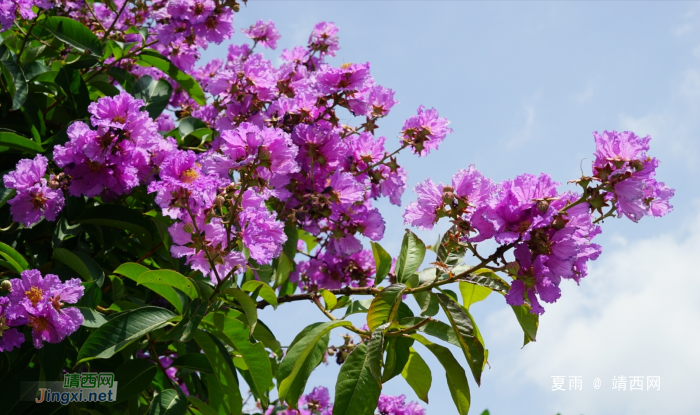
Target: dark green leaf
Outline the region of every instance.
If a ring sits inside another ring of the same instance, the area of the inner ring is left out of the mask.
[[[43,148],[38,144],[34,141],[18,135],[13,133],[8,132],[0,131],[0,146],[7,147],[19,150],[33,155],[38,153],[43,152]]]
[[[200,353],[189,353],[179,356],[173,360],[172,366],[189,370],[202,372],[208,374],[213,373],[213,370],[207,358],[204,354]]]
[[[419,334],[414,334],[410,336],[417,340],[432,352],[440,362],[446,371],[447,384],[454,402],[460,415],[467,415],[470,407],[470,391],[465,371],[447,348],[440,346],[429,341]]]
[[[527,303],[519,306],[512,306],[512,308],[520,325],[523,330],[524,336],[524,342],[523,346],[532,341],[532,342],[536,341],[536,337],[539,321],[539,317],[537,314],[531,313],[531,308]]]
[[[480,385],[481,375],[485,359],[483,346],[477,337],[470,318],[458,303],[448,296],[440,292],[435,295],[450,322],[459,342],[460,346],[463,351],[477,384]]]
[[[80,118],[87,116],[87,109],[90,102],[89,92],[85,83],[79,71],[63,66],[59,71],[56,77],[55,81],[62,89],[72,109],[77,117]]]
[[[241,413],[242,403],[238,382],[235,373],[235,369],[230,357],[227,353],[222,353],[218,340],[212,335],[200,330],[195,333],[194,339],[200,347],[207,358],[214,374],[208,376],[209,405],[219,413],[224,414],[228,414],[232,413],[237,414]]]
[[[379,285],[388,274],[390,270],[393,261],[391,256],[386,252],[382,246],[375,242],[370,242],[375,262],[376,272],[374,285],[376,286]]]
[[[426,249],[424,244],[414,233],[407,231],[403,239],[401,250],[396,262],[395,269],[396,277],[398,282],[402,283],[415,272],[416,272],[422,263],[425,255]]]
[[[206,99],[203,91],[201,87],[194,78],[179,69],[169,60],[156,51],[151,49],[147,49],[138,54],[136,63],[142,66],[153,66],[159,69],[168,75],[182,87],[185,92],[200,105],[206,105]]]
[[[8,263],[12,264],[15,270],[18,274],[25,270],[30,269],[30,265],[22,255],[14,249],[8,245],[4,243],[0,242],[0,254]]]
[[[403,369],[409,358],[409,350],[415,340],[405,337],[388,337],[386,340],[386,356],[384,368],[384,372],[382,378],[382,382],[385,383],[402,372]]]
[[[97,56],[102,56],[102,46],[98,37],[89,29],[77,21],[66,17],[58,17],[54,16],[48,18],[43,21],[43,27],[49,31],[60,40],[72,46],[82,52],[88,50]]]
[[[100,287],[104,278],[104,273],[99,265],[89,257],[83,253],[78,251],[72,252],[62,248],[55,248],[53,254],[54,258],[58,260],[75,271],[86,281],[95,281]]]
[[[110,204],[108,205],[99,205],[84,211],[76,221],[78,223],[90,224],[103,226],[107,226],[119,229],[124,229],[137,235],[143,239],[145,245],[150,246],[151,238],[151,225],[150,221],[137,211],[124,206]]]
[[[393,284],[380,292],[372,301],[367,316],[367,323],[370,331],[374,331],[378,327],[383,324],[394,320],[400,303],[401,303],[403,291],[407,288],[402,284]]]
[[[187,411],[187,402],[186,397],[177,395],[179,394],[173,389],[169,389],[163,391],[154,397],[149,408],[148,415],[185,415]]]
[[[146,359],[135,359],[129,360],[114,370],[114,380],[119,382],[117,398],[114,402],[123,402],[139,394],[147,388],[155,376],[158,369],[156,364]]]
[[[77,307],[83,316],[83,326],[91,328],[97,328],[101,326],[108,321],[104,316],[104,315],[95,310],[89,308],[81,307]]]
[[[12,101],[12,105],[11,110],[16,110],[22,107],[28,96],[28,86],[26,77],[21,67],[16,62],[9,60],[0,61],[0,65],[5,76],[8,82],[12,82],[12,85],[10,89]]]
[[[336,384],[334,408],[333,409],[333,415],[372,415],[376,409],[381,390],[381,386],[373,377],[370,370],[372,356],[368,352],[368,346],[362,342],[351,352],[348,358],[341,367]]]
[[[287,394],[290,390],[293,382],[304,366],[307,358],[312,352],[320,339],[334,328],[344,326],[348,326],[353,325],[347,321],[338,320],[320,324],[309,330],[307,334],[291,347],[288,350],[287,354],[283,360],[278,375],[278,389],[280,398],[285,400],[294,407],[297,403],[293,400],[286,400]],[[280,377],[286,375],[286,371],[283,372],[282,367],[285,363],[285,361],[294,362],[291,372],[285,377]]]
[[[169,82],[163,79],[159,80],[154,80],[150,75],[144,75],[137,81],[132,90],[132,94],[135,98],[143,100],[145,107],[144,109],[148,112],[150,117],[154,119],[158,117],[167,106],[173,91],[173,89]]]
[[[115,317],[103,325],[90,335],[81,348],[77,358],[78,362],[82,362],[97,358],[105,359],[110,357],[133,341],[150,332],[166,325],[169,320],[175,316],[172,312],[163,308],[149,306],[129,311]]]
[[[408,359],[401,373],[404,378],[414,391],[419,398],[428,404],[428,393],[431,387],[432,381],[432,376],[430,368],[418,353],[411,347],[409,353]]]
[[[161,336],[157,339],[157,342],[171,341],[186,342],[190,341],[206,312],[208,304],[197,298],[189,303],[186,310],[184,312],[181,320],[165,334]]]

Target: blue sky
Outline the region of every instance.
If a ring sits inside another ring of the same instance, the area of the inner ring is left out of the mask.
[[[608,220],[598,241],[605,251],[579,286],[565,283],[562,298],[541,318],[538,342],[521,349],[522,335],[509,308],[495,294],[472,308],[491,354],[480,389],[472,383],[473,414],[489,407],[491,414],[621,414],[700,413],[700,404],[694,387],[700,379],[700,359],[694,351],[700,337],[700,311],[697,257],[700,251],[699,176],[700,136],[700,4],[691,2],[561,2],[275,1],[253,0],[234,17],[237,32],[231,42],[246,42],[239,30],[259,19],[274,20],[282,36],[277,50],[265,54],[275,62],[281,49],[305,44],[313,24],[324,19],[339,25],[341,49],[332,63],[370,62],[375,81],[395,90],[399,103],[377,131],[396,147],[402,123],[422,104],[436,109],[451,121],[454,130],[437,151],[424,158],[404,154],[398,159],[409,171],[409,189],[403,197],[404,205],[415,199],[411,187],[428,177],[447,184],[456,170],[473,164],[496,182],[523,173],[547,172],[562,183],[589,172],[594,148],[592,131],[629,130],[653,137],[651,153],[662,161],[657,177],[676,189],[673,214],[662,219],[645,219],[638,225],[626,220]],[[286,345],[303,325],[323,319],[314,307],[296,303],[261,316]],[[432,358],[433,382],[427,414],[455,414],[440,366]],[[380,203],[388,226],[383,246],[396,255],[403,232],[402,209]],[[612,376],[661,376],[661,391],[611,391]],[[583,391],[551,392],[554,375],[583,376]],[[317,370],[308,385],[334,385],[337,368],[334,363]],[[400,377],[385,385],[385,392],[416,397]],[[226,44],[204,51],[204,60],[225,56]],[[419,233],[430,244],[448,225],[443,223],[432,232]],[[602,379],[601,390],[593,390],[593,378]]]

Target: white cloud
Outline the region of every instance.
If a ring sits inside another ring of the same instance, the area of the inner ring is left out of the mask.
[[[532,137],[532,132],[536,118],[536,112],[535,105],[542,95],[539,91],[527,98],[520,111],[516,114],[515,121],[518,126],[516,130],[511,135],[507,143],[507,148],[515,147],[523,144],[529,141]]]
[[[562,297],[558,303],[548,306],[546,314],[541,318],[538,342],[508,356],[514,369],[504,377],[533,385],[542,392],[545,409],[566,414],[613,414],[655,415],[667,413],[700,413],[700,402],[697,398],[696,386],[700,380],[700,361],[696,349],[700,341],[700,278],[696,259],[700,248],[700,216],[678,232],[644,240],[632,241],[623,248],[607,251],[594,265],[591,273],[578,288],[573,284],[564,284]],[[661,376],[661,391],[612,391],[612,376]],[[583,376],[583,391],[550,392],[553,375]],[[508,309],[491,317],[489,324],[513,317]],[[497,348],[506,336],[511,344],[516,333],[492,340]],[[601,390],[593,390],[593,378],[602,379]]]
[[[574,100],[579,103],[582,104],[588,102],[593,97],[595,90],[592,82],[589,82],[584,90],[579,93],[574,95]]]

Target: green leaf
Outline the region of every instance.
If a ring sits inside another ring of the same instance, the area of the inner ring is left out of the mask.
[[[402,372],[403,369],[409,358],[409,351],[414,342],[413,339],[405,337],[390,337],[386,339],[386,357],[384,367],[384,372],[382,378],[382,383],[385,383]]]
[[[365,300],[355,300],[350,303],[343,318],[345,318],[350,315],[354,314],[363,313],[367,313],[371,306],[373,299],[367,299]]]
[[[316,237],[305,231],[301,229],[298,229],[298,239],[301,239],[305,244],[307,248],[307,252],[305,253],[309,254],[318,244],[318,241]]]
[[[257,303],[251,298],[241,290],[237,288],[230,288],[225,290],[225,294],[229,295],[235,298],[241,306],[248,320],[250,335],[252,335],[254,331],[255,327],[257,323]]]
[[[476,335],[470,318],[458,303],[448,296],[441,293],[436,293],[435,295],[450,322],[470,367],[473,375],[478,385],[480,385],[481,375],[485,360],[484,351],[484,346],[479,340]]]
[[[320,339],[334,328],[344,326],[351,326],[352,324],[347,321],[338,320],[320,324],[308,330],[308,332],[293,345],[289,348],[285,357],[282,361],[280,367],[278,374],[278,393],[280,400],[284,400],[293,407],[296,407],[297,403],[295,399],[286,399],[289,392],[296,377],[305,365],[307,358],[313,351]],[[286,370],[293,361],[293,366],[291,371]]]
[[[470,275],[465,276],[462,280],[470,283],[489,288],[494,291],[505,293],[510,289],[509,284],[499,277],[491,270],[482,268],[474,271],[470,271]]]
[[[402,283],[415,272],[416,272],[422,263],[425,255],[426,249],[424,244],[414,233],[407,231],[403,239],[401,250],[396,262],[395,269],[396,276],[399,283]]]
[[[355,347],[341,367],[337,380],[335,392],[335,400],[332,415],[372,415],[376,409],[381,390],[381,386],[374,378],[371,373],[370,368],[372,364],[372,357],[366,344],[362,343]]]
[[[99,205],[88,209],[82,213],[76,221],[78,223],[106,226],[129,231],[139,236],[147,247],[151,245],[151,225],[150,221],[137,211],[129,208],[125,206],[109,204],[110,205]]]
[[[438,261],[443,263],[450,267],[456,266],[464,256],[466,252],[466,248],[459,243],[459,241],[455,235],[457,234],[455,227],[454,226],[447,231],[440,241],[440,243],[436,251]]]
[[[38,153],[43,152],[43,148],[38,144],[34,141],[29,139],[10,132],[0,131],[0,146],[7,147],[22,151],[33,155]]]
[[[81,118],[87,116],[88,112],[87,111],[90,100],[89,92],[80,72],[77,70],[71,69],[64,65],[59,71],[56,77],[55,81],[62,89],[76,117]]]
[[[7,188],[0,188],[0,207],[4,206],[4,205],[16,195],[16,191],[15,189]]]
[[[145,272],[139,275],[137,282],[138,285],[144,285],[149,287],[153,285],[163,285],[176,288],[192,299],[199,298],[199,293],[197,285],[194,281],[175,271],[164,269],[162,270],[153,270]]]
[[[136,282],[138,281],[138,277],[142,274],[150,270],[146,267],[137,263],[124,263],[117,268],[114,272],[114,274],[122,275]]]
[[[379,386],[382,382],[382,374],[381,372],[383,361],[384,330],[389,327],[390,323],[385,323],[377,328],[372,334],[369,340],[366,342],[367,346],[367,362],[369,370],[374,379]]]
[[[470,407],[470,391],[465,371],[447,348],[440,346],[429,341],[419,334],[414,334],[410,336],[418,341],[431,351],[443,366],[446,372],[447,383],[450,393],[460,415],[467,415]]]
[[[288,280],[289,275],[293,269],[293,263],[284,251],[283,251],[277,259],[277,267],[275,271],[274,283],[275,287],[278,287]]]
[[[83,326],[90,328],[97,328],[103,325],[108,321],[103,314],[95,310],[89,308],[81,307],[77,307],[83,316]]]
[[[97,56],[102,56],[102,46],[98,37],[91,30],[75,20],[65,17],[58,17],[54,16],[48,18],[43,21],[43,27],[52,33],[58,39],[72,46],[82,52],[88,50],[93,54]]]
[[[212,374],[213,370],[206,355],[200,353],[186,353],[188,354],[181,355],[174,359],[171,366],[190,370],[202,372],[208,374]]]
[[[462,296],[464,308],[470,309],[471,304],[482,301],[488,297],[492,291],[490,288],[486,287],[465,282],[459,282],[459,288]]]
[[[113,402],[120,402],[125,401],[139,394],[148,387],[156,375],[158,368],[156,364],[146,359],[135,359],[129,360],[114,370],[114,380],[119,382],[117,399]]]
[[[0,242],[0,255],[9,263],[13,266],[13,268],[18,274],[25,270],[30,269],[30,266],[24,257],[18,252],[15,249],[4,243]]]
[[[159,337],[156,341],[159,342],[170,341],[174,340],[180,342],[186,342],[190,341],[205,314],[206,314],[208,306],[208,302],[202,302],[198,297],[190,302],[184,312],[181,320],[172,328],[166,333]]]
[[[372,300],[367,316],[367,323],[370,331],[374,331],[378,327],[383,324],[394,320],[400,303],[401,303],[403,291],[407,288],[402,284],[393,284],[383,290]]]
[[[144,75],[137,81],[132,90],[132,94],[135,98],[143,100],[145,105],[144,109],[148,112],[150,117],[154,119],[158,117],[167,106],[173,91],[173,89],[169,82],[163,79],[159,80],[154,80],[150,75]]]
[[[186,397],[177,395],[179,394],[173,389],[169,389],[163,391],[154,397],[149,408],[148,415],[185,415],[187,411],[187,402]]]
[[[90,335],[81,348],[77,356],[78,363],[98,358],[106,359],[112,356],[133,341],[150,332],[166,325],[169,320],[176,315],[168,310],[157,307],[148,306],[128,311],[115,317],[103,325]]]
[[[58,260],[76,272],[86,281],[95,281],[100,287],[104,279],[104,273],[100,266],[91,258],[83,253],[78,251],[72,252],[62,248],[55,248],[53,252],[54,258]]]
[[[223,313],[211,313],[207,318],[206,322],[213,326],[215,330],[208,329],[220,338],[239,353],[250,373],[250,380],[249,385],[254,394],[258,399],[263,401],[263,407],[267,407],[268,399],[265,393],[273,386],[271,366],[268,353],[261,342],[253,344],[249,341],[248,331],[242,322]]]
[[[142,66],[153,66],[159,69],[168,75],[182,87],[185,92],[200,105],[206,105],[206,99],[203,91],[201,87],[194,78],[179,69],[169,60],[156,51],[151,49],[146,49],[137,56],[136,63]]]
[[[392,258],[384,249],[381,245],[375,242],[370,242],[375,262],[376,272],[374,285],[376,286],[380,284],[388,274],[390,270],[392,263]]]
[[[277,296],[273,289],[268,285],[261,281],[255,280],[250,280],[243,284],[241,288],[243,291],[252,292],[257,292],[257,294],[275,308],[276,308],[278,304],[277,300]]]
[[[404,378],[421,400],[428,403],[428,393],[431,387],[432,381],[432,376],[430,368],[418,353],[411,347],[409,353],[408,361],[406,363],[401,373]]]
[[[207,358],[214,373],[213,375],[208,376],[209,396],[209,405],[220,414],[240,414],[242,407],[242,401],[235,373],[235,369],[229,355],[222,352],[218,344],[218,340],[212,335],[203,331],[199,330],[194,334],[194,339],[200,347]]]
[[[511,306],[523,331],[524,335],[524,346],[530,342],[535,342],[539,320],[539,316],[530,312],[531,308],[527,303],[519,306]]]
[[[9,60],[0,60],[0,65],[8,83],[13,83],[9,90],[12,100],[12,106],[9,110],[13,111],[22,107],[28,96],[28,86],[26,77],[21,67],[16,62]]]
[[[325,307],[328,311],[329,310],[333,309],[337,304],[337,299],[335,295],[329,291],[325,289],[323,289],[320,291],[325,303]]]
[[[210,406],[205,403],[201,400],[193,396],[188,396],[189,401],[197,410],[201,412],[202,415],[218,415],[217,411]]]

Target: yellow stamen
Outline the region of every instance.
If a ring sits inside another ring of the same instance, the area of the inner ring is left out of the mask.
[[[38,302],[42,300],[43,298],[43,291],[39,288],[35,286],[32,286],[29,290],[25,291],[25,294],[30,301],[31,301],[33,306],[36,306]]]

